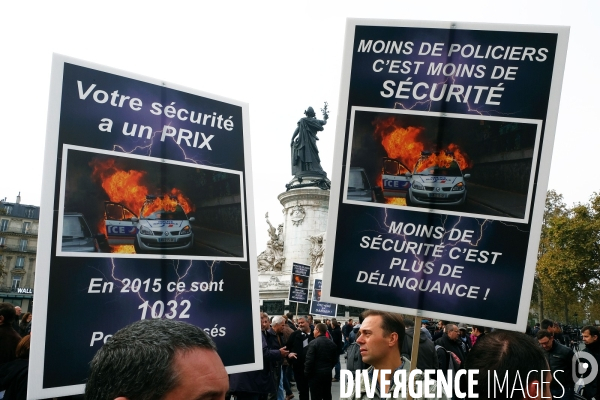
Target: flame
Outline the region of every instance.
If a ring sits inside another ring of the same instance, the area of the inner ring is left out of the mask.
[[[381,142],[389,158],[398,159],[409,168],[413,167],[419,159],[424,148],[424,144],[416,139],[424,130],[424,128],[411,126],[404,128],[396,125],[395,117],[394,116],[383,119],[378,119],[374,121],[375,129],[374,134],[381,138]]]
[[[442,149],[434,148],[438,152],[433,152],[425,159],[421,159],[423,150],[430,150],[426,145],[419,137],[425,130],[423,127],[413,126],[404,127],[400,125],[395,116],[386,117],[373,120],[374,132],[375,137],[379,139],[389,158],[398,160],[412,172],[421,158],[417,172],[421,172],[427,168],[434,166],[438,166],[447,169],[454,160],[462,171],[473,166],[467,154],[462,151],[458,145],[451,143]],[[386,204],[406,205],[406,200],[402,198],[386,198]],[[383,170],[376,181],[378,185],[382,187]]]
[[[135,250],[133,245],[113,245],[115,246],[110,246],[111,248],[111,253],[132,254],[136,254]]]
[[[390,204],[397,205],[406,206],[406,199],[404,198],[397,198],[391,197],[393,198],[386,197],[385,200],[386,204]]]
[[[95,159],[89,163],[93,168],[92,177],[100,181],[102,187],[108,196],[111,202],[118,203],[123,205],[131,210],[135,213],[139,213],[146,200],[146,197],[150,192],[149,188],[141,183],[146,174],[146,171],[126,170],[116,167],[114,158],[103,161]],[[178,202],[182,207],[186,214],[195,210],[195,208],[189,199],[178,188],[172,188],[168,194],[157,198],[152,204],[152,211],[147,212],[149,213],[162,209],[166,211],[173,211]],[[178,200],[173,200],[170,196],[174,197]]]
[[[95,159],[89,163],[93,168],[92,177],[101,182],[101,186],[107,194],[111,202],[119,203],[135,212],[139,212],[145,200],[148,190],[146,186],[139,183],[147,172],[132,170],[127,171],[116,167],[114,158],[103,161]]]

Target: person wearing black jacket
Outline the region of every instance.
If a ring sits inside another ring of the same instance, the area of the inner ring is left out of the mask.
[[[332,400],[331,387],[332,382],[331,377],[331,370],[339,360],[339,349],[334,343],[326,337],[327,327],[324,323],[320,323],[315,326],[314,333],[314,339],[307,347],[307,351],[304,366],[304,373],[307,378],[309,383],[311,400]]]
[[[339,354],[341,354],[343,349],[342,334],[341,329],[336,319],[334,317],[331,321],[331,328],[330,333],[332,337],[333,343],[337,346],[338,352],[338,357],[335,366],[335,374],[332,382],[338,382],[340,378],[340,374],[341,366],[339,358]]]
[[[555,398],[572,399],[574,390],[574,383],[572,377],[572,361],[574,354],[573,350],[561,344],[553,338],[553,333],[545,329],[541,329],[536,336],[539,344],[544,349],[553,378],[550,387],[550,391]]]
[[[437,356],[434,343],[427,337],[425,332],[419,329],[419,351],[417,359],[417,368],[421,370],[430,369],[438,369],[438,356]],[[405,317],[404,322],[406,328],[404,340],[402,347],[402,355],[410,360],[412,355],[413,340],[414,332],[414,321]]]
[[[584,326],[581,330],[583,340],[586,346],[583,351],[592,355],[600,366],[600,340],[598,340],[600,336],[600,331],[595,326]],[[597,374],[595,379],[591,382],[585,385],[583,394],[586,399],[599,398],[600,384],[599,379],[600,374]]]
[[[435,341],[435,349],[438,360],[438,367],[447,379],[449,378],[451,374],[455,375],[458,370],[465,368],[466,351],[463,347],[464,345],[458,336],[460,335],[458,326],[449,323],[445,325],[445,332],[442,337],[441,337]],[[459,397],[454,386],[452,397],[457,398]],[[421,359],[421,354],[419,354],[418,361]]]
[[[286,348],[291,352],[288,356],[288,362],[291,362],[293,369],[300,400],[309,400],[309,388],[308,381],[304,374],[304,364],[308,345],[314,338],[313,334],[305,317],[298,317],[298,329],[291,334],[286,344]],[[295,357],[291,355],[293,353]]]

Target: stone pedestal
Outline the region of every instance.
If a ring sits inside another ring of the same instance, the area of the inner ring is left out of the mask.
[[[312,266],[311,250],[314,246],[309,237],[326,233],[329,198],[329,190],[324,190],[318,187],[294,187],[277,196],[283,207],[283,230],[282,235],[283,243],[283,255],[285,260],[280,270],[277,268],[259,269],[259,295],[261,303],[265,310],[277,314],[282,314],[286,309],[295,313],[295,307],[290,308],[288,297],[293,262]],[[290,182],[289,187],[309,183],[314,180],[308,176],[299,181],[296,177]],[[315,277],[322,280],[322,271],[315,272],[311,267],[310,291],[311,295]]]
[[[312,244],[308,237],[326,232],[327,225],[329,198],[330,190],[323,190],[316,187],[308,187],[304,188],[292,189],[279,195],[278,198],[283,207],[284,223],[284,255],[286,259],[282,271],[285,274],[290,274],[292,270],[292,265],[294,262],[307,265],[311,265],[311,259],[310,252]]]

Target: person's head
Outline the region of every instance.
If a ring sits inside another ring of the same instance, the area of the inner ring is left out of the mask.
[[[327,331],[327,326],[323,323],[320,323],[316,324],[314,329],[313,334],[315,338],[322,335],[325,335]]]
[[[30,335],[26,335],[21,339],[16,348],[16,357],[22,359],[29,359],[30,351]]]
[[[270,326],[270,322],[269,317],[267,313],[261,312],[260,315],[261,326],[261,330],[264,331],[268,330]]]
[[[519,332],[503,331],[498,331],[485,335],[476,341],[477,343],[467,355],[464,367],[469,370],[479,370],[478,374],[474,376],[477,383],[473,391],[482,399],[489,399],[493,398],[500,399],[522,398],[523,393],[517,390],[512,392],[512,384],[506,385],[501,389],[493,384],[496,376],[499,382],[508,377],[508,382],[523,382],[523,389],[527,392],[525,398],[550,398],[550,387],[551,376],[546,358],[541,348],[534,343],[529,336]]]
[[[0,303],[0,325],[13,323],[11,322],[16,318],[16,314],[15,307],[10,303],[9,303],[3,302],[5,303]]]
[[[581,330],[583,340],[586,345],[590,345],[596,342],[600,336],[600,332],[599,331],[596,327],[592,326],[584,326]]]
[[[22,315],[21,319],[21,323],[26,323],[31,321],[32,314],[30,313],[26,313]]]
[[[20,316],[21,314],[21,312],[22,310],[20,306],[15,306],[15,310],[16,316]]]
[[[441,330],[443,330],[447,323],[446,321],[440,320],[439,320],[437,324],[437,328]]]
[[[285,314],[286,320],[292,321],[293,323],[293,313],[289,312]]]
[[[286,323],[286,319],[282,316],[274,316],[271,322],[271,326],[274,331],[279,334],[283,332],[283,329]]]
[[[307,320],[303,317],[299,317],[298,320],[298,328],[302,331],[306,333],[309,333],[310,331],[310,325],[309,325]]]
[[[349,319],[347,322],[347,324],[352,326],[353,324],[353,319]]]
[[[406,329],[410,328],[415,326],[415,324],[414,320],[410,317],[405,316],[404,318],[403,316],[403,322],[404,324]]]
[[[539,330],[536,336],[539,344],[546,351],[550,351],[552,348],[554,340],[553,339],[553,334],[547,330],[543,329]]]
[[[459,332],[459,328],[456,325],[452,324],[447,324],[446,327],[446,333],[449,338],[454,341],[457,340],[460,334]]]
[[[337,319],[336,318],[332,318],[331,321],[331,325],[332,329],[334,329],[338,326],[337,321]]]
[[[228,388],[228,375],[218,354],[214,343],[202,329],[183,322],[164,319],[151,319],[138,321],[120,330],[104,344],[96,354],[90,364],[90,374],[85,390],[85,400],[164,400],[209,398],[214,399],[224,399]]]
[[[314,321],[313,320],[313,316],[309,314],[306,317],[306,321],[310,324],[308,325],[312,325]]]
[[[482,326],[473,326],[472,329],[472,334],[475,336],[479,336],[484,334],[485,332],[485,328]]]
[[[405,327],[403,323],[401,315],[393,313],[374,310],[366,310],[363,314],[364,320],[360,328],[360,335],[356,341],[360,348],[360,352],[364,362],[374,366],[376,369],[387,368],[391,368],[390,364],[397,364],[394,369],[400,365],[401,361],[401,351],[405,333]]]
[[[543,319],[541,323],[541,329],[550,331],[551,332],[552,332],[554,325],[554,321],[553,321],[549,319]]]

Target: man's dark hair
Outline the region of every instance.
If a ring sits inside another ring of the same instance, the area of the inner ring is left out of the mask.
[[[544,319],[541,323],[541,329],[546,330],[554,325],[554,321],[548,319]]]
[[[481,334],[485,334],[485,327],[481,326],[474,325],[472,328],[476,328]]]
[[[545,337],[549,338],[551,341],[553,338],[553,333],[552,333],[545,329],[540,329],[536,335],[537,339],[539,340]]]
[[[320,335],[325,335],[327,331],[327,326],[323,323],[319,323],[315,325],[315,329],[319,331]]]
[[[177,385],[177,375],[173,368],[173,361],[177,354],[199,348],[216,350],[215,344],[201,328],[182,322],[160,319],[138,321],[120,330],[111,337],[96,354],[91,362],[91,371],[85,390],[85,400],[111,400],[122,395],[130,400],[160,400]]]
[[[377,310],[367,310],[362,313],[363,318],[366,318],[370,316],[380,316],[382,321],[381,323],[381,327],[387,337],[393,332],[396,332],[398,335],[398,346],[400,353],[402,349],[402,345],[404,341],[405,333],[405,324],[404,326],[402,315],[394,313],[381,311]]]
[[[464,367],[469,370],[479,370],[479,374],[474,376],[477,382],[474,388],[474,392],[479,395],[479,399],[495,398],[500,399],[509,399],[512,392],[512,382],[516,382],[517,372],[523,380],[529,376],[530,381],[523,384],[525,391],[530,382],[537,380],[539,384],[538,390],[543,390],[542,383],[542,370],[549,370],[544,351],[530,337],[523,333],[508,331],[497,331],[486,335],[477,340],[476,344],[467,355]],[[500,382],[507,376],[509,384],[500,389],[497,384],[494,391],[494,373]],[[516,398],[522,398],[522,392],[515,391]]]
[[[286,315],[287,319],[291,321],[293,320],[293,313],[289,312]]]
[[[14,305],[10,303],[4,302],[0,304],[0,316],[4,317],[4,323],[8,323],[9,324],[13,322],[13,321],[16,317],[16,313]]]
[[[596,336],[600,337],[600,331],[594,326],[585,326],[581,329],[581,333],[586,332],[584,331],[589,331],[589,334],[592,336]]]
[[[408,317],[404,317],[403,320],[403,322],[405,326],[405,328],[413,327],[415,326],[415,322],[412,318]]]

